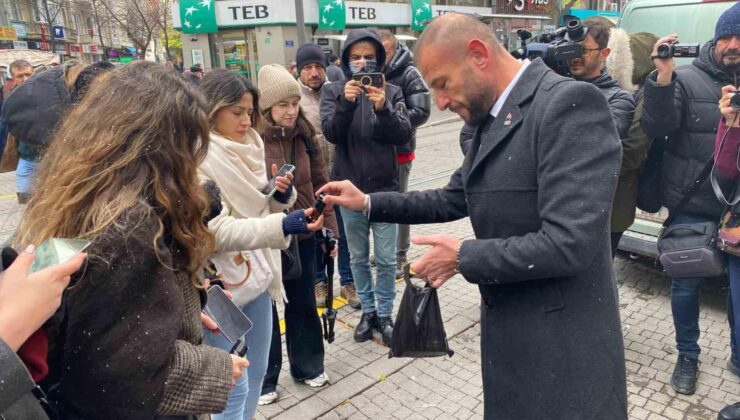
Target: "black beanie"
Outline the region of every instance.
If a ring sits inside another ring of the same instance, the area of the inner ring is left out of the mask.
[[[319,45],[313,44],[303,44],[298,49],[296,55],[296,62],[298,72],[307,65],[316,63],[323,67],[326,67],[326,58]]]

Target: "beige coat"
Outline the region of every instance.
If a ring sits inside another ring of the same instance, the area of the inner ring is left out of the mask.
[[[301,97],[300,106],[307,119],[313,127],[317,134],[317,139],[322,151],[326,164],[327,173],[331,175],[331,171],[335,157],[334,145],[326,140],[323,134],[320,115],[320,108],[321,92],[312,89],[304,85],[299,78],[298,82],[301,88]],[[326,85],[330,83],[328,81],[323,84]]]

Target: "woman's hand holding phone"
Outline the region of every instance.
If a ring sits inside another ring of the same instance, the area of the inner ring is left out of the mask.
[[[286,192],[292,183],[293,177],[292,172],[287,172],[284,176],[280,176],[278,168],[276,164],[272,164],[271,169],[272,175],[275,181],[275,186],[277,190],[282,193]]]

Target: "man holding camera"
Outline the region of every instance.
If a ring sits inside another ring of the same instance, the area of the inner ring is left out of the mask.
[[[385,61],[385,52],[378,34],[372,30],[357,29],[349,31],[341,57],[342,68],[347,78],[346,83],[331,83],[323,86],[320,111],[324,137],[336,146],[336,154],[332,175],[333,180],[349,180],[364,190],[375,192],[399,190],[397,157],[397,147],[405,144],[410,140],[412,131],[402,91],[399,87],[386,83],[381,70]],[[363,313],[354,335],[355,341],[363,342],[372,338],[374,329],[379,331],[385,344],[389,345],[393,330],[392,311],[395,295],[396,243],[397,225],[388,223],[371,223],[362,212],[341,209],[347,242],[350,252],[350,264]],[[376,258],[377,276],[374,287],[369,260],[369,237],[371,230],[373,234],[374,254]]]
[[[429,119],[431,107],[431,99],[429,91],[418,70],[413,63],[413,54],[408,47],[398,42],[394,34],[387,30],[379,31],[386,54],[384,73],[387,81],[398,86],[402,89],[412,128],[411,141],[397,148],[397,158],[399,169],[400,192],[407,192],[412,163],[415,158],[416,136],[415,129],[423,124]],[[399,225],[396,255],[397,263],[396,278],[403,276],[403,268],[407,263],[407,253],[410,246],[410,225]]]
[[[662,169],[662,204],[672,213],[713,155],[717,123],[721,117],[717,104],[720,98],[722,85],[735,84],[735,74],[740,71],[740,2],[722,14],[716,25],[714,38],[705,44],[691,64],[675,68],[675,62],[670,54],[665,58],[659,51],[670,51],[679,38],[676,34],[660,38],[654,47],[652,56],[657,70],[647,78],[644,95],[644,107],[641,122],[644,132],[654,138],[667,137]],[[691,394],[695,392],[699,368],[699,295],[703,278],[673,278],[671,288],[671,301],[678,353],[678,357],[671,380],[672,386],[677,393]],[[723,206],[716,198],[709,182],[704,182],[699,190],[675,216],[675,224],[691,224],[709,221],[717,223],[723,212]],[[733,332],[731,339],[732,355],[727,367],[736,374],[740,374],[740,361]],[[732,313],[728,312],[732,326]]]
[[[464,161],[444,188],[417,192],[364,194],[349,182],[331,182],[318,191],[328,193],[324,202],[366,212],[370,222],[421,223],[442,223],[469,217],[476,236],[463,241],[447,234],[412,238],[413,244],[433,246],[411,268],[434,287],[440,287],[457,273],[481,289],[481,358],[483,373],[484,419],[578,419],[627,420],[627,405],[624,352],[618,305],[618,296],[609,249],[608,224],[620,161],[620,143],[605,99],[596,87],[554,74],[540,59],[519,61],[510,55],[487,26],[472,16],[450,13],[433,19],[417,42],[417,64],[434,94],[438,108],[456,111],[470,127],[477,127]]]

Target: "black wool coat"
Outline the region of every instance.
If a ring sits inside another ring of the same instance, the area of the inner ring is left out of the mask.
[[[413,223],[441,223],[470,216],[476,239],[462,242],[459,267],[464,279],[479,286],[482,297],[482,363],[486,419],[581,419],[622,420],[627,418],[624,350],[618,307],[618,295],[610,255],[609,220],[621,159],[620,140],[603,94],[593,85],[557,76],[538,59],[525,70],[494,122],[487,121],[478,128],[463,164],[443,189],[407,193],[371,193],[371,221]]]

